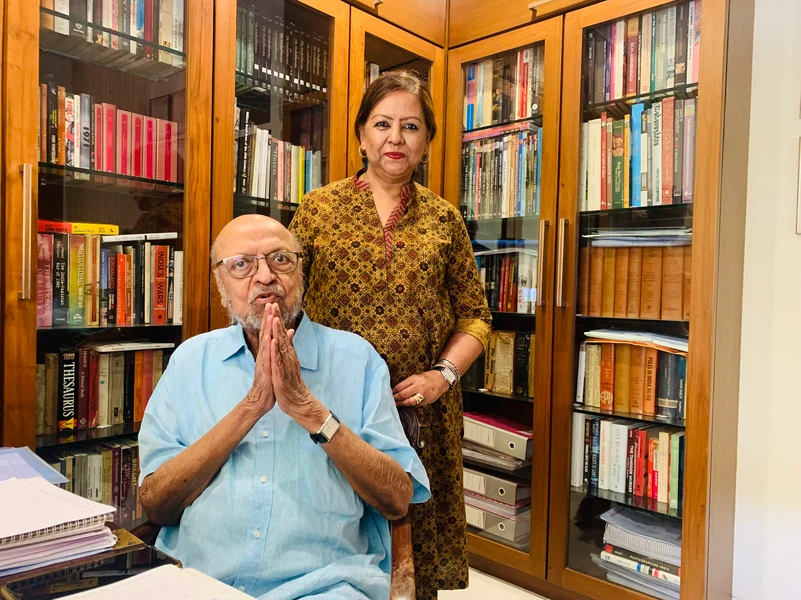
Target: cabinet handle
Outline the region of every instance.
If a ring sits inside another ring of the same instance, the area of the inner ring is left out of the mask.
[[[564,308],[563,288],[564,280],[564,264],[565,248],[567,233],[567,228],[569,224],[569,220],[565,218],[561,218],[559,224],[559,245],[557,261],[557,291],[556,308]]]
[[[384,0],[374,0],[374,4],[376,8],[377,7],[382,4],[383,4]]]
[[[21,242],[22,244],[22,270],[20,300],[29,300],[32,298],[31,291],[31,248],[32,245],[30,237],[32,225],[32,165],[29,163],[24,163],[19,167],[23,180],[22,226]]]
[[[549,224],[548,220],[541,219],[539,223],[538,248],[537,281],[537,295],[536,306],[541,307],[545,306],[545,295],[543,286],[544,276],[544,257],[547,246],[547,231]]]
[[[536,12],[539,6],[546,4],[552,0],[534,0],[536,1],[529,2],[528,6],[529,10]]]

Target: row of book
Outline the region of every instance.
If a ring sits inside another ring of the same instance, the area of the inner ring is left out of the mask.
[[[107,344],[91,344],[62,348],[59,352],[45,353],[43,364],[37,364],[37,435],[106,427],[141,421],[148,402],[167,364],[174,345],[173,343],[123,342]]]
[[[275,11],[260,9],[255,3],[237,7],[236,53],[237,57],[236,68],[241,83],[269,86],[271,90],[280,90],[285,99],[296,101],[302,97],[317,101],[327,98],[327,78],[329,70],[328,59],[329,40],[311,29],[298,24]]]
[[[539,214],[541,193],[543,129],[531,122],[500,126],[465,135],[463,139],[462,162],[462,197],[460,203],[465,218],[471,220],[528,216]]]
[[[465,131],[533,117],[543,112],[542,103],[544,91],[544,42],[536,45],[499,56],[466,65],[465,71],[464,121],[463,126]]]
[[[533,395],[534,382],[535,334],[530,332],[491,331],[487,351],[482,359],[476,360],[466,372],[462,380],[463,388],[467,390],[522,396]]]
[[[638,247],[601,247],[593,246],[580,246],[579,262],[578,312],[582,315],[600,317],[688,321],[690,316],[692,246]]]
[[[72,446],[67,450],[53,450],[40,452],[40,456],[54,469],[62,474],[68,481],[59,485],[59,487],[84,498],[116,508],[115,520],[119,523],[128,525],[144,516],[138,492],[138,480],[140,469],[138,440],[128,438],[119,438],[113,441],[91,444],[81,444]]]
[[[114,104],[98,102],[88,94],[68,93],[65,88],[54,83],[40,83],[39,158],[41,162],[152,180],[179,182],[178,122],[159,119],[119,109]],[[89,174],[79,174],[75,177],[89,179]]]
[[[41,14],[41,27],[59,34],[74,36],[99,45],[179,67],[184,65],[183,51],[184,47],[184,10],[185,0],[41,0],[41,7],[63,14],[63,18],[47,13]],[[160,51],[159,47],[176,51],[174,52]],[[113,31],[120,32],[122,36],[114,35]]]
[[[685,438],[684,430],[609,418],[595,417],[574,411],[573,418],[571,473],[571,486],[576,487],[587,486],[587,490],[604,490],[625,495],[629,498],[643,498],[665,504],[669,509],[680,510],[682,506]]]
[[[601,117],[582,124],[582,139],[580,195],[580,210],[587,211],[692,203],[694,196],[695,144],[696,136],[696,99],[680,99],[670,97],[647,108],[642,103],[633,105],[631,114],[615,121],[605,111]]]
[[[592,562],[605,571],[609,581],[647,595],[666,600],[680,600],[682,529],[680,521],[616,505],[600,517],[605,524],[600,554],[592,554]]]
[[[585,64],[584,91],[586,104],[596,104],[646,94],[698,82],[700,62],[701,26],[701,0],[691,0],[640,15],[636,15],[590,29],[586,34],[584,57]]]
[[[112,235],[66,233],[71,223],[39,221],[39,231],[54,231],[54,233],[38,233],[37,293],[37,327],[68,326],[72,327],[181,324],[183,293],[183,252],[174,250],[177,233]],[[94,230],[102,230],[104,226],[98,226]]]
[[[634,344],[604,342],[590,340],[581,345],[579,356],[576,403],[604,411],[638,415],[648,415],[669,420],[682,419],[686,417],[687,379],[687,367],[686,354],[658,350],[654,347]]]
[[[537,254],[533,250],[518,250],[490,251],[486,253],[476,252],[476,260],[490,311],[524,314],[534,314],[536,306]]]
[[[320,110],[306,109],[307,122],[299,128],[302,145],[283,141],[271,135],[269,130],[252,122],[250,109],[237,107],[235,117],[235,193],[282,202],[300,203],[305,193],[322,186],[324,168],[322,151],[310,145],[318,139],[317,135],[312,136],[310,130],[323,128],[324,113]]]

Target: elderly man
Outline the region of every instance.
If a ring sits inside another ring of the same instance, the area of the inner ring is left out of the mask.
[[[222,230],[212,249],[212,263],[220,295],[236,325],[194,337],[176,350],[148,405],[139,436],[141,459],[141,501],[151,521],[164,526],[156,546],[184,562],[252,595],[272,600],[305,598],[356,599],[388,599],[391,543],[388,520],[403,518],[410,502],[425,502],[430,496],[425,469],[405,438],[393,400],[387,366],[373,348],[360,337],[314,324],[301,312],[303,286],[297,242],[281,224],[264,216],[250,215],[235,219]]]

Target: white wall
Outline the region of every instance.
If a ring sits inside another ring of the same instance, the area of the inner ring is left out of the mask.
[[[744,279],[741,378],[740,387],[734,577],[733,586],[735,600],[788,600],[801,598],[801,236],[795,234],[801,103],[801,0],[756,0]],[[724,135],[737,135],[737,131],[726,131]]]

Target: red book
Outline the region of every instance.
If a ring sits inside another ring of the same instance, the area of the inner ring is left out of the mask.
[[[647,428],[636,430],[635,443],[635,462],[634,485],[634,495],[638,497],[643,497],[645,492],[646,476],[646,464]]]
[[[173,121],[168,121],[166,126],[167,128],[165,139],[166,144],[165,159],[165,173],[166,181],[177,182],[178,178],[178,149],[177,144],[178,134],[178,124]]]
[[[166,166],[165,162],[166,158],[166,145],[167,121],[162,119],[156,119],[155,153],[155,172],[156,170],[155,178],[164,182],[166,173]]]
[[[103,133],[103,103],[96,103],[94,106],[94,137],[92,141],[93,147],[92,154],[94,158],[94,170],[99,171],[105,171],[103,145],[104,138]]]
[[[144,24],[144,40],[148,42],[153,42],[153,0],[139,0],[144,2],[144,13],[145,17]],[[145,58],[152,58],[152,48],[149,44],[144,46],[145,52]]]
[[[53,235],[39,233],[37,236],[38,254],[37,275],[37,327],[48,327],[52,326],[53,298]]]
[[[89,407],[90,369],[89,360],[90,350],[87,348],[78,348],[77,352],[78,366],[78,380],[77,391],[76,414],[76,425],[75,429],[87,429],[89,420],[88,416]]]
[[[600,409],[604,411],[612,412],[614,408],[615,359],[615,351],[614,344],[605,343],[601,345],[601,377],[600,386],[601,392]]]
[[[601,209],[604,210],[608,209],[607,187],[607,113],[603,112],[601,116],[601,200]]]
[[[132,120],[130,111],[118,110],[116,114],[117,120],[117,127],[116,138],[118,143],[116,145],[116,172],[121,175],[131,176],[131,150]]]
[[[143,115],[134,113],[132,116],[132,133],[131,137],[132,149],[132,165],[131,174],[136,177],[143,177],[143,172],[144,160],[143,156],[144,134],[144,119]]]
[[[102,107],[103,113],[103,139],[101,145],[103,155],[104,153],[103,163],[104,171],[110,173],[114,173],[116,164],[115,156],[116,140],[116,106],[108,103],[103,103]]]
[[[117,319],[116,323],[118,326],[127,324],[127,318],[126,301],[128,284],[127,281],[127,257],[124,253],[116,254],[117,266],[116,272],[117,292],[116,296],[117,308]]]
[[[156,179],[156,119],[149,117],[144,117],[143,139],[142,143],[143,147],[143,156],[142,177],[149,179]]]
[[[166,246],[154,246],[153,287],[153,324],[160,325],[166,324],[167,320],[167,295],[169,248]]]
[[[153,391],[153,350],[145,350],[143,353],[143,365],[142,396],[142,405],[141,410],[143,416],[147,405],[147,403]]]
[[[97,427],[98,409],[98,384],[99,380],[98,367],[98,352],[90,352],[89,361],[89,382],[88,405],[88,428],[93,428]]]
[[[639,40],[640,16],[629,17],[627,24],[627,79],[626,96],[635,96],[638,94],[639,54]]]

